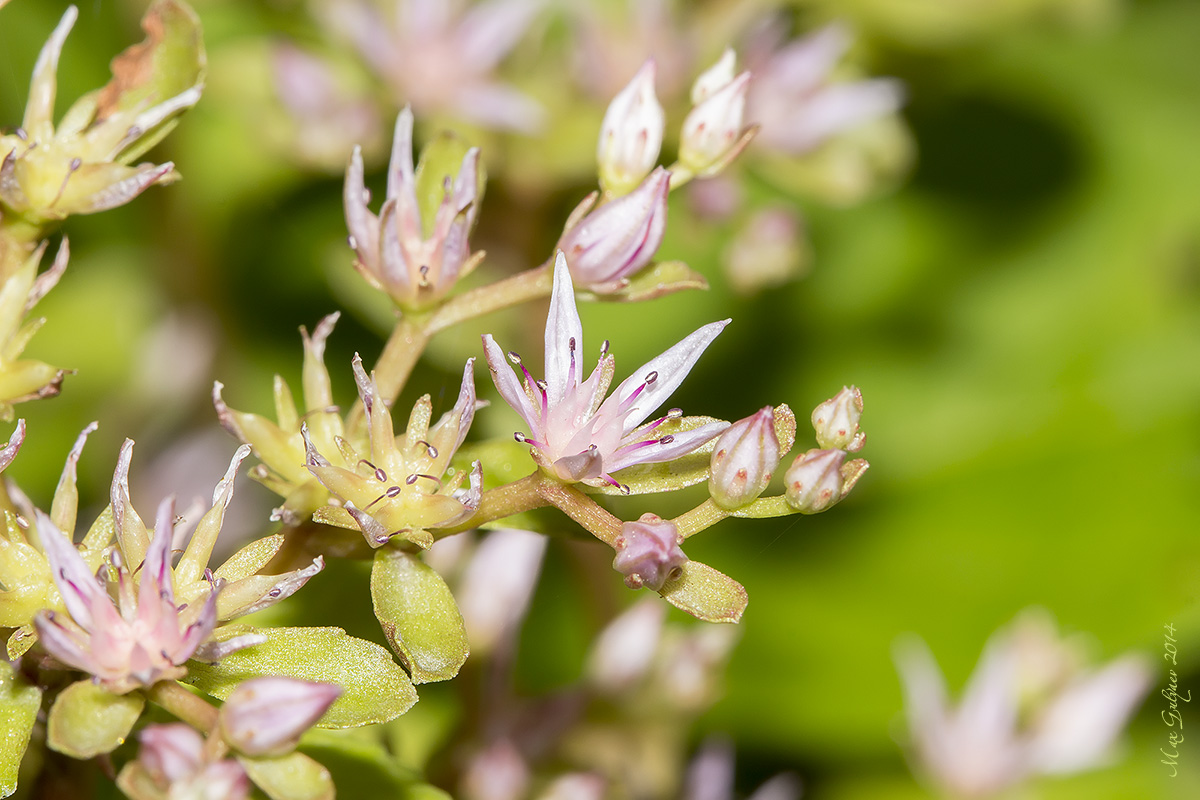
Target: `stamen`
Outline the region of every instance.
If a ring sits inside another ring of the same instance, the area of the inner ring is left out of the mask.
[[[357,251],[358,247],[356,238],[352,235],[347,236],[347,243],[350,248]]]
[[[657,440],[659,444],[671,444],[674,440],[674,435],[666,435]]]
[[[610,346],[610,341],[606,339],[603,342],[600,349],[600,354],[601,358],[605,357],[608,353]]]
[[[667,411],[666,417],[669,418],[674,419],[682,417],[683,413],[682,409],[678,408],[672,408]]]
[[[418,473],[410,474],[405,480],[406,485],[413,485],[418,480],[422,478],[432,481],[437,485],[440,490],[442,484],[441,480],[435,476]]]
[[[512,363],[516,365],[522,364],[522,360],[520,356],[514,351],[508,351],[507,356]]]
[[[433,445],[428,442],[420,439],[417,443],[425,446],[427,450],[427,453],[430,458],[438,458],[438,451]]]
[[[366,459],[360,459],[359,464],[365,464],[373,470],[375,479],[381,482],[386,482],[388,478],[385,471],[375,465]]]
[[[17,128],[13,133],[22,141],[28,141],[28,135],[26,131],[22,128]]]
[[[59,201],[64,193],[68,182],[72,176],[82,165],[82,161],[79,157],[75,157],[70,162],[67,173],[58,191],[53,200],[49,205],[52,207]]]
[[[644,379],[646,385],[651,385],[657,380],[658,376],[658,371],[651,371]]]
[[[396,497],[402,492],[402,488],[398,485],[393,485],[386,490],[384,494],[390,499],[394,499]]]
[[[518,442],[523,444],[527,443],[528,439],[523,433],[519,432],[514,432],[514,439]]]

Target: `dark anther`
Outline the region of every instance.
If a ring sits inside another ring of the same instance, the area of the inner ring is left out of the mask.
[[[667,435],[660,438],[659,441],[660,444],[669,444],[674,441],[674,437],[671,435]]]
[[[507,355],[509,359],[512,363],[517,365],[521,364],[521,357],[514,351],[508,351]]]
[[[658,375],[657,371],[651,371],[645,378],[644,380],[647,385],[654,383],[657,379]]]

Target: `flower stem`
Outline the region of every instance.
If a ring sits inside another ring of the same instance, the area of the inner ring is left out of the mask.
[[[426,315],[401,315],[397,321],[374,368],[375,376],[385,402],[390,405],[398,397],[425,348],[432,333]],[[350,431],[360,431],[365,423],[365,413],[361,404],[355,402],[347,417],[346,427]]]
[[[615,543],[621,532],[622,524],[620,520],[575,487],[543,479],[538,486],[539,494],[548,502],[558,508],[600,540],[615,548]]]
[[[201,697],[193,693],[175,680],[163,680],[144,690],[147,698],[196,729],[206,732],[212,731],[217,724],[218,710]]]
[[[552,288],[552,261],[548,260],[541,265],[509,277],[492,284],[472,289],[452,298],[432,313],[425,332],[430,335],[465,321],[508,307],[549,295]]]
[[[676,526],[680,537],[685,539],[710,527],[730,515],[728,511],[718,506],[710,497],[699,505],[672,520]]]
[[[511,483],[485,491],[480,498],[480,504],[475,514],[464,523],[448,528],[430,531],[437,539],[475,528],[485,523],[544,506],[549,503],[538,491],[539,484],[543,479],[539,470],[530,475]]]

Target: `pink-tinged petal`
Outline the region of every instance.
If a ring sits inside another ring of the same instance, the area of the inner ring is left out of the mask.
[[[622,279],[639,271],[650,262],[661,244],[665,231],[671,173],[659,166],[633,192],[605,204],[585,217],[561,236],[559,246],[567,258],[573,277],[588,287],[597,287]]]
[[[165,653],[174,665],[182,664],[190,658],[201,644],[212,634],[217,622],[216,599],[222,585],[222,581],[218,581],[209,593],[198,617],[183,633],[178,647],[172,652]],[[229,645],[230,641],[223,644]]]
[[[22,126],[34,141],[51,138],[53,131],[53,116],[55,104],[57,83],[56,75],[61,51],[78,15],[76,7],[70,6],[41,50],[35,64]]]
[[[908,636],[897,641],[893,648],[893,656],[900,678],[909,730],[922,748],[946,723],[948,700],[946,686],[940,669],[924,641],[915,636]]]
[[[412,140],[414,117],[410,107],[406,105],[398,115],[394,131],[393,144],[387,176],[387,189],[386,200],[397,200],[400,230],[403,237],[421,236],[421,221],[415,193],[415,176],[412,151],[413,147]]]
[[[631,606],[606,626],[596,639],[588,659],[587,674],[590,682],[610,694],[617,694],[631,689],[649,672],[659,645],[668,607],[657,598],[647,598]]]
[[[538,428],[539,413],[535,410],[509,365],[503,352],[490,334],[484,334],[483,339],[486,359],[495,385],[505,402],[519,414],[532,432]]]
[[[312,467],[330,467],[333,465],[320,454],[311,440],[308,429],[306,424],[301,423],[301,435],[305,445],[306,457],[306,466],[310,467],[310,473]]]
[[[1018,701],[1016,679],[1016,652],[1010,639],[1003,634],[990,640],[961,697],[957,711],[957,723],[973,732],[980,741],[994,743],[998,746],[1012,737],[1017,725]]]
[[[351,502],[345,502],[344,507],[358,525],[368,544],[373,548],[377,548],[385,544],[400,531],[388,531],[381,522],[367,512],[358,508]]]
[[[379,221],[381,234],[379,267],[375,277],[382,281],[384,289],[394,297],[398,294],[406,296],[412,290],[410,270],[403,244],[397,198],[392,198],[385,201],[380,213]]]
[[[564,254],[560,251],[556,256],[552,293],[545,331],[545,378],[549,405],[561,403],[566,392],[577,387],[582,379],[582,325],[578,314],[570,272]]]
[[[478,509],[482,494],[482,464],[478,460],[472,463],[468,486],[454,491],[452,497],[463,506],[462,512],[430,526],[436,528],[456,525],[469,519]]]
[[[561,457],[554,461],[552,466],[556,475],[562,480],[570,482],[577,482],[600,477],[607,467],[603,456],[598,447],[593,445],[576,454]],[[592,438],[589,436],[577,438]]]
[[[191,658],[206,663],[215,663],[234,652],[264,643],[268,640],[265,635],[257,633],[249,633],[230,638],[223,641],[207,641],[198,646],[193,652]]]
[[[379,219],[369,212],[367,205],[368,193],[364,184],[364,169],[360,147],[355,146],[346,174],[343,196],[345,217],[351,240],[351,244],[364,268],[373,275],[379,271],[380,225]]]
[[[455,37],[460,45],[462,58],[469,60],[474,70],[480,73],[490,72],[518,42],[544,4],[543,0],[488,0],[472,7],[459,24]]]
[[[138,757],[152,777],[168,784],[184,780],[199,770],[204,761],[204,740],[196,730],[184,723],[148,725],[139,735],[141,746]]]
[[[25,439],[26,433],[26,425],[25,420],[21,418],[17,422],[13,432],[2,450],[0,450],[0,472],[7,468],[15,458],[21,447]]]
[[[463,377],[459,395],[452,413],[458,417],[459,421],[458,435],[454,450],[457,451],[464,441],[474,418],[477,403],[477,399],[473,376],[473,366],[476,360],[472,357],[468,359],[464,368]]]
[[[175,498],[170,496],[161,501],[157,510],[155,532],[139,572],[140,578],[138,601],[139,618],[143,615],[147,609],[157,606],[160,596],[173,603],[173,594],[171,564],[171,546],[174,526]]]
[[[1032,746],[1034,767],[1044,773],[1065,774],[1079,771],[1103,764],[1109,758],[1116,739],[1153,684],[1155,674],[1142,656],[1124,656],[1094,673],[1072,683],[1057,696],[1038,722]]]
[[[635,522],[624,522],[620,534],[614,542],[616,553],[613,564],[615,570],[626,576],[625,583],[631,589],[649,588],[654,591],[660,590],[666,581],[677,576],[688,559],[679,546],[677,525],[647,512]]]
[[[679,386],[705,350],[731,320],[727,319],[703,326],[660,355],[645,364],[619,385],[614,393],[601,407],[599,414],[604,416],[615,415],[618,409],[630,408],[631,412],[624,420],[625,431],[631,431],[662,405]]]
[[[58,207],[65,212],[80,214],[96,213],[122,206],[155,184],[173,182],[179,178],[171,161],[161,165],[145,164],[134,167],[110,163],[83,164],[67,181]]]
[[[478,655],[492,650],[498,643],[515,634],[526,612],[539,575],[547,538],[537,533],[515,529],[497,529],[487,534],[472,556],[462,576],[456,598],[464,622],[472,652]]]
[[[95,625],[102,625],[117,616],[107,593],[93,574],[67,535],[61,532],[47,514],[35,509],[37,530],[43,550],[49,562],[53,577],[68,611],[74,622],[86,629],[90,629]]]
[[[507,85],[493,82],[467,85],[455,93],[452,103],[454,110],[465,118],[489,127],[504,128],[528,134],[535,134],[545,126],[546,113],[543,107],[526,95]]]
[[[250,795],[250,781],[241,764],[229,758],[207,765],[195,780],[196,791],[203,791],[205,799],[216,798],[223,800],[246,800]]]
[[[683,432],[670,435],[670,441],[663,442],[660,438],[657,444],[639,446],[635,444],[618,450],[614,457],[605,462],[605,469],[610,473],[635,464],[665,462],[678,458],[691,452],[722,433],[731,425],[727,422],[717,421]]]
[[[56,659],[64,664],[86,672],[91,672],[95,666],[90,650],[90,637],[76,626],[62,623],[54,612],[42,610],[38,612],[33,621],[38,634],[38,639],[46,651]]]
[[[814,90],[826,81],[831,71],[850,45],[850,32],[842,25],[835,23],[782,49],[773,57],[766,70],[769,79],[786,86],[791,95],[806,94]]]
[[[762,139],[770,145],[797,154],[811,150],[838,133],[870,120],[895,112],[902,106],[905,94],[903,85],[899,80],[881,78],[872,80],[833,85],[818,91],[786,118],[786,125],[765,126]]]
[[[227,697],[220,711],[221,732],[228,743],[243,753],[254,756],[283,754],[294,748],[302,734],[316,723],[342,692],[341,687],[326,683],[316,683],[285,677],[271,677],[254,678],[242,683]]]

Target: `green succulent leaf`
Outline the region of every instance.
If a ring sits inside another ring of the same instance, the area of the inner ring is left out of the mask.
[[[329,772],[322,764],[299,752],[294,752],[284,756],[263,758],[238,757],[239,761],[250,779],[272,800],[332,800],[335,796],[335,788]]]
[[[235,652],[213,665],[191,661],[186,682],[215,697],[225,699],[241,681],[256,677],[275,675],[340,685],[344,691],[317,724],[322,727],[337,728],[353,727],[390,721],[407,711],[418,699],[409,676],[382,646],[347,635],[340,627],[260,629],[267,638],[266,642]]]
[[[50,748],[74,758],[83,759],[110,752],[124,743],[145,705],[144,697],[137,693],[118,695],[86,679],[70,685],[56,699],[49,713],[47,725],[47,743]]]
[[[27,684],[14,673],[12,665],[0,659],[0,797],[8,797],[16,791],[19,767],[28,744],[41,702],[41,691],[38,687]]]
[[[734,623],[739,621],[748,603],[748,598],[745,588],[738,582],[709,566],[695,561],[687,561],[682,567],[680,575],[663,586],[660,593],[668,602],[683,611],[707,622]]]
[[[371,575],[371,590],[375,614],[390,645],[417,684],[450,679],[457,675],[469,652],[464,623],[451,592],[439,574],[412,554],[389,547],[376,552]]]
[[[638,464],[616,472],[613,477],[628,488],[628,493],[633,495],[671,491],[706,481],[709,477],[711,453],[715,445],[715,437],[693,452],[671,461],[653,464]],[[719,420],[704,416],[692,416],[666,420],[654,430],[654,436],[675,435]],[[594,487],[588,491],[601,494],[621,495],[627,493],[617,487],[609,485]]]

